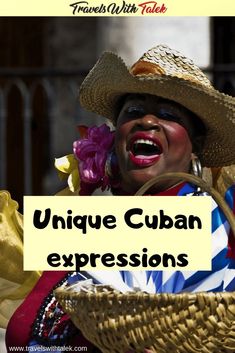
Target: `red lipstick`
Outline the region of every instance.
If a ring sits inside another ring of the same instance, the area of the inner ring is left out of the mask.
[[[139,167],[146,167],[152,165],[157,162],[160,158],[163,150],[161,143],[152,133],[146,132],[136,132],[131,138],[128,144],[128,147],[130,159],[133,164]]]

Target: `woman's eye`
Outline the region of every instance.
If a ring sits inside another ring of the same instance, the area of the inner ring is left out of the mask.
[[[181,119],[178,115],[171,112],[165,111],[159,111],[157,114],[157,116],[161,119],[170,121],[179,122],[181,121]]]
[[[125,113],[129,116],[133,116],[136,117],[143,116],[145,114],[145,110],[144,107],[138,106],[129,106],[125,109]]]

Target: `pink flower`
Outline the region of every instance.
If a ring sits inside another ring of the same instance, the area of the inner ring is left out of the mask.
[[[95,127],[88,128],[86,137],[82,139],[74,142],[73,147],[74,154],[79,161],[79,170],[81,181],[81,187],[80,194],[86,195],[90,195],[96,188],[101,187],[103,191],[109,184],[108,176],[105,175],[105,166],[108,155],[111,150],[112,150],[114,141],[114,132],[111,132],[109,127],[105,123],[99,127],[93,126]]]

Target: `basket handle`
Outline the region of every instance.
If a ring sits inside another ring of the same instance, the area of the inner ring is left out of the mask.
[[[170,173],[165,173],[158,176],[154,177],[147,182],[136,192],[135,196],[142,196],[150,188],[157,183],[167,179],[178,180],[180,179],[194,184],[200,187],[204,191],[208,192],[208,193],[216,202],[222,210],[228,221],[231,227],[232,232],[235,240],[235,218],[230,208],[224,199],[219,192],[209,185],[202,179],[196,176],[187,173],[179,172],[168,172]]]

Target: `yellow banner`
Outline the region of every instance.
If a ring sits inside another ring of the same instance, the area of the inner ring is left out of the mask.
[[[1,1],[0,6],[0,10],[1,16],[157,16],[231,16],[235,14],[235,0],[227,0],[223,2],[216,0],[162,0],[156,1],[134,0],[84,0],[80,1],[72,0],[60,0],[54,1],[42,0],[38,1],[22,0],[13,0],[9,1]]]
[[[211,197],[178,197],[151,197],[123,196],[115,197],[99,196],[77,197],[34,197],[26,196],[24,200],[24,270],[160,270],[211,270]]]

